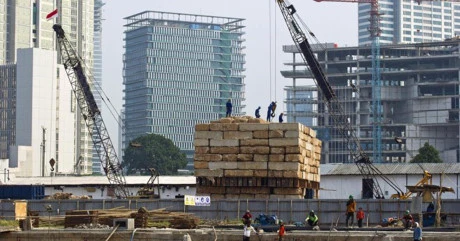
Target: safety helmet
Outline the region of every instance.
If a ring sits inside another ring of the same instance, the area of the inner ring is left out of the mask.
[[[410,210],[406,210],[406,214],[409,214],[410,212]]]
[[[350,194],[349,199],[353,199],[353,195],[351,195]]]

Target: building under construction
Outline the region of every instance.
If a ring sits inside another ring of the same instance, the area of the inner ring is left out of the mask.
[[[372,51],[370,46],[348,47],[337,47],[333,44],[317,45],[312,46],[350,122],[355,129],[363,149],[372,158],[373,140],[381,139],[381,160],[372,160],[376,162],[408,162],[418,153],[418,149],[427,142],[438,150],[444,162],[459,162],[459,76],[460,68],[459,39],[452,39],[441,42],[391,45],[382,45],[380,49],[380,96],[371,94],[376,86],[372,84]],[[348,149],[341,135],[332,123],[322,96],[312,80],[312,75],[302,59],[300,53],[295,46],[283,46],[283,52],[292,55],[292,61],[286,64],[290,69],[281,72],[284,77],[292,80],[292,85],[285,87],[288,122],[300,122],[317,130],[318,138],[323,141],[321,163],[344,163],[351,162]],[[380,101],[379,112],[372,111],[372,104]],[[373,133],[373,125],[380,125],[381,132]],[[379,118],[375,118],[374,113],[380,113]]]

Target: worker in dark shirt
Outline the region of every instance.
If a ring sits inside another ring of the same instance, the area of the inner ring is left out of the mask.
[[[283,123],[284,119],[283,121],[283,114],[282,112],[279,116],[279,123]]]
[[[231,117],[232,111],[232,104],[230,99],[229,98],[226,104],[226,117]]]
[[[260,106],[256,109],[255,113],[255,117],[257,118],[260,118],[260,111],[261,107]]]

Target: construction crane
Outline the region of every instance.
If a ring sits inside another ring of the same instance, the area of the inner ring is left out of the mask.
[[[405,193],[391,180],[380,171],[374,165],[370,160],[367,154],[363,151],[358,138],[347,117],[344,113],[343,109],[323,70],[318,61],[304,32],[298,22],[302,22],[296,13],[295,7],[284,0],[276,0],[279,6],[292,38],[302,57],[305,63],[309,68],[314,78],[315,82],[322,94],[327,106],[333,122],[332,124],[338,128],[345,140],[352,159],[365,179],[365,185],[373,191],[372,196],[378,199],[383,199],[384,197],[381,187],[377,181],[372,181],[375,177],[379,177],[383,180],[399,194]]]
[[[75,50],[65,35],[65,32],[59,24],[55,24],[52,29],[56,32],[57,40],[61,55],[61,59],[69,79],[74,94],[76,98],[87,127],[101,161],[101,164],[110,184],[114,187],[115,195],[119,198],[125,198],[129,196],[129,191],[126,186],[126,181],[122,171],[121,163],[118,158],[99,109],[96,102],[82,64],[84,61],[77,54]]]
[[[149,199],[160,198],[159,185],[159,183],[158,183],[157,184],[157,193],[155,193],[155,180],[158,180],[158,181],[159,182],[159,173],[155,168],[149,168],[151,175],[147,183],[137,191],[137,197],[143,199]]]
[[[314,0],[320,2],[326,1],[331,2],[340,2],[363,3],[368,3],[371,5],[370,18],[369,17],[370,25],[368,30],[370,33],[371,43],[372,79],[371,83],[372,91],[372,106],[371,110],[372,114],[372,125],[373,133],[372,131],[373,147],[372,158],[373,162],[382,162],[382,133],[381,129],[382,121],[381,92],[380,56],[380,35],[382,31],[380,27],[380,17],[382,14],[380,12],[378,0]]]

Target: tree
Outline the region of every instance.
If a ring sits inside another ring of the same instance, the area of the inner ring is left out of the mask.
[[[123,165],[126,170],[128,175],[131,174],[139,173],[143,175],[150,175],[149,168],[154,168],[158,171],[160,175],[170,175],[177,174],[177,169],[185,168],[187,162],[185,154],[181,152],[179,148],[175,146],[171,140],[156,134],[148,134],[139,137],[130,142],[130,144],[124,152]]]
[[[426,141],[423,147],[422,147],[418,150],[419,154],[416,155],[411,161],[411,163],[442,163],[443,161],[439,156],[439,151],[437,150],[427,142]]]

